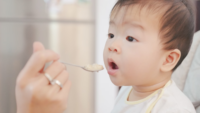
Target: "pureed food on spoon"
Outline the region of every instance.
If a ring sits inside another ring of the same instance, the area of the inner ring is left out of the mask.
[[[100,71],[104,69],[102,65],[94,64],[90,65],[90,64],[87,65],[83,67],[87,70],[94,71]]]

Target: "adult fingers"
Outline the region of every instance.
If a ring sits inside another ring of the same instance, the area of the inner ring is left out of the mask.
[[[67,71],[65,70],[63,70],[62,73],[61,73],[53,80],[58,80],[62,85],[63,87],[65,85],[68,80],[68,76],[69,76]],[[60,91],[61,87],[57,84],[55,83],[52,88],[52,91],[56,93],[59,91]]]
[[[48,50],[42,50],[44,51],[39,51],[34,53],[29,60],[24,68],[22,72],[24,76],[25,75],[29,75],[27,76],[35,75],[42,69],[47,62],[54,61],[59,59],[59,57],[55,52]]]
[[[38,51],[42,51],[46,49],[45,48],[42,43],[38,42],[34,42],[33,47],[33,51],[34,53]]]
[[[68,80],[63,86],[62,90],[59,92],[59,96],[64,99],[63,102],[64,100],[67,104],[68,97],[70,92],[71,85],[71,81]]]
[[[53,79],[57,76],[63,72],[63,70],[67,69],[66,68],[65,65],[64,65],[61,63],[57,61],[53,62],[45,71],[44,69],[44,73],[49,74],[49,76]],[[47,79],[43,82],[46,84],[50,83],[48,82],[50,81],[46,78]]]
[[[33,47],[33,53],[38,52],[36,51],[41,51],[45,50],[45,48],[42,43],[38,42],[34,42]],[[44,67],[39,71],[41,73],[43,71]]]

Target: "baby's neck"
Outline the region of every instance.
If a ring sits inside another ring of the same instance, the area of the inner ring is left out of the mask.
[[[150,95],[157,90],[164,87],[166,84],[171,78],[172,77],[169,77],[159,82],[155,83],[151,85],[141,86],[131,86],[133,87],[131,92],[130,93],[129,98],[128,96],[128,101],[135,101],[143,99],[148,96]]]

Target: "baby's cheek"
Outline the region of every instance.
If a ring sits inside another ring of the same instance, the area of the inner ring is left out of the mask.
[[[142,83],[146,78],[146,76],[148,76],[147,70],[145,69],[147,64],[146,64],[144,60],[145,58],[143,60],[143,56],[139,57],[132,57],[131,60],[127,60],[124,62],[123,63],[123,67],[124,77],[128,83],[132,84],[133,85],[137,85],[142,84]]]
[[[137,64],[133,62],[124,62],[123,71],[123,76],[125,79],[127,83],[133,83],[139,79],[140,75],[140,74],[138,70]]]

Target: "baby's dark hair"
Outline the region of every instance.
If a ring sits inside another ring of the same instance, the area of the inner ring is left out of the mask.
[[[194,1],[190,0],[118,0],[114,7],[113,8],[111,14],[117,9],[118,10],[123,6],[128,6],[138,5],[142,7],[140,8],[146,7],[151,11],[157,12],[163,9],[164,9],[164,12],[160,20],[161,27],[160,30],[160,37],[163,39],[161,40],[164,45],[164,50],[169,50],[178,49],[181,51],[181,55],[180,59],[172,71],[174,71],[182,62],[187,55],[190,49],[193,39],[193,37],[195,29],[195,8]]]

